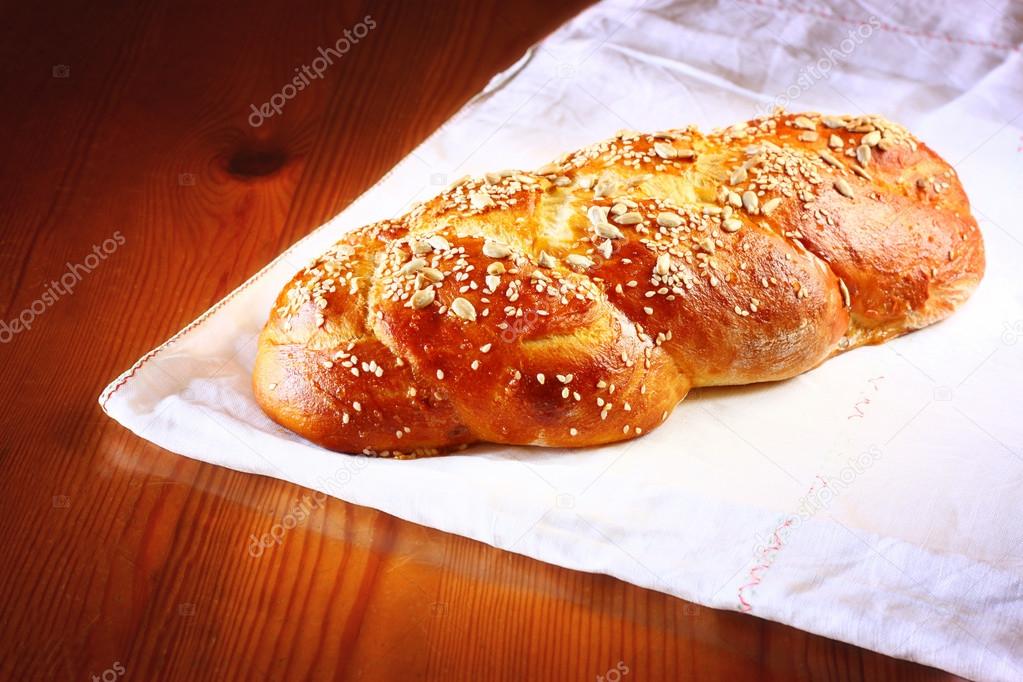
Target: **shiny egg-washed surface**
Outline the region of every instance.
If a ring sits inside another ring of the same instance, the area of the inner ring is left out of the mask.
[[[841,117],[779,113],[705,135],[690,127],[649,134],[627,131],[531,172],[505,171],[464,179],[399,219],[377,223],[350,233],[284,287],[261,337],[254,378],[256,399],[274,420],[316,443],[340,451],[399,457],[433,455],[478,441],[564,447],[596,445],[640,436],[659,425],[692,387],[778,380],[809,370],[833,354],[920,328],[949,315],[975,288],[985,269],[982,239],[954,169],[900,126],[875,116]]]

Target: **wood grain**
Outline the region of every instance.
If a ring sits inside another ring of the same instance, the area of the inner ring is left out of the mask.
[[[0,318],[7,323],[35,306],[30,329],[0,337],[0,500],[0,679],[332,679],[613,680],[627,666],[626,680],[946,680],[943,673],[735,613],[710,610],[605,577],[560,569],[333,499],[320,502],[295,485],[206,465],[161,451],[103,416],[95,401],[103,386],[145,351],[166,339],[301,236],[338,212],[535,41],[579,10],[586,2],[305,3],[213,3],[148,1],[103,7],[87,2],[6,4],[0,32],[0,125],[5,142],[0,164]],[[247,124],[250,106],[267,100],[305,63],[368,14],[378,25],[334,66],[258,129]],[[118,233],[124,241],[60,297],[47,288]],[[304,504],[304,519],[261,553],[251,543]]]

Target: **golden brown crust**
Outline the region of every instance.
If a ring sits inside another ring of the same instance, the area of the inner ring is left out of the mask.
[[[850,347],[878,342],[940,320],[968,297],[984,273],[983,243],[954,170],[900,127],[880,118],[777,114],[704,135],[690,127],[650,135],[626,132],[530,173],[509,171],[463,180],[400,219],[371,225],[351,233],[284,287],[260,339],[253,385],[258,402],[274,420],[312,441],[336,450],[393,456],[434,455],[476,441],[568,447],[599,444],[635,437],[659,425],[692,386],[738,384],[789,378]]]

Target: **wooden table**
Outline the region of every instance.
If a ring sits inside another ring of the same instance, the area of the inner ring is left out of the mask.
[[[107,10],[87,1],[8,5],[0,31],[2,250],[0,353],[2,377],[0,612],[0,679],[174,679],[715,680],[937,680],[948,675],[737,613],[711,610],[601,576],[561,569],[334,499],[319,504],[297,486],[191,461],[150,445],[103,416],[95,400],[103,386],[138,357],[186,324],[290,244],[341,210],[530,45],[585,6],[586,2],[353,3],[227,3],[154,0]],[[248,124],[252,111],[368,14],[377,26],[258,128]],[[267,533],[305,499],[310,512],[281,542],[253,557],[251,536]],[[14,318],[31,327],[11,331]]]

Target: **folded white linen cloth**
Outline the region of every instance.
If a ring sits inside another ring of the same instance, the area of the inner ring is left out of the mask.
[[[349,208],[297,244],[110,385],[99,400],[109,415],[137,434],[173,452],[235,469],[273,476],[411,520],[570,568],[599,572],[713,607],[741,610],[820,634],[978,679],[1023,680],[1023,373],[1023,286],[1017,270],[1023,249],[1019,204],[1023,166],[1023,15],[1006,0],[960,3],[915,0],[881,5],[835,0],[809,5],[753,0],[679,3],[604,2],[587,10],[531,50]],[[257,407],[249,387],[257,337],[279,288],[303,265],[353,227],[402,212],[464,174],[504,168],[531,168],[623,128],[650,130],[696,123],[705,128],[744,121],[775,106],[832,113],[879,113],[904,124],[956,166],[985,235],[989,272],[975,296],[948,321],[881,346],[858,349],[793,380],[772,385],[696,391],[656,432],[627,443],[569,452],[481,444],[459,455],[412,461],[378,460],[327,452],[274,425]]]

